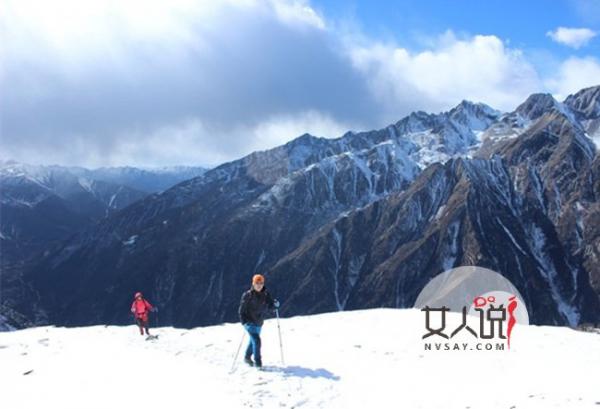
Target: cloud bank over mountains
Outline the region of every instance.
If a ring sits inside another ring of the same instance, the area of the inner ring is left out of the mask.
[[[572,56],[556,63],[549,76],[540,73],[525,51],[494,35],[462,34],[447,30],[421,49],[412,49],[397,43],[368,37],[365,33],[344,31],[336,21],[330,20],[305,1],[177,1],[81,2],[67,0],[45,3],[9,0],[0,11],[5,46],[0,50],[2,99],[2,149],[4,157],[32,163],[56,163],[92,166],[125,165],[152,166],[186,164],[210,166],[283,143],[304,132],[335,138],[350,129],[373,129],[393,122],[414,110],[443,111],[464,99],[484,102],[500,110],[510,110],[531,93],[545,91],[562,98],[586,86],[594,85],[600,77],[600,62],[596,56]],[[564,43],[585,45],[584,35],[568,37],[559,29],[552,33]]]

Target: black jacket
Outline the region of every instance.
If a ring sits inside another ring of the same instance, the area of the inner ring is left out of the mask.
[[[264,319],[268,311],[274,309],[274,301],[272,297],[265,287],[259,292],[251,289],[243,293],[238,311],[242,324],[250,323],[255,325],[262,326],[264,322]]]

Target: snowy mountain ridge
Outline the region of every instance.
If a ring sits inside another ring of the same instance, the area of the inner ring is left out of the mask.
[[[33,165],[22,163],[12,160],[0,160],[0,178],[23,178],[44,187],[52,189],[54,185],[62,179],[78,178],[79,184],[86,190],[91,188],[94,181],[126,186],[132,189],[150,193],[163,190],[185,180],[202,175],[207,170],[201,167],[183,166],[168,166],[151,168],[121,167],[103,167],[95,169],[87,169],[82,167],[72,166],[46,165]]]
[[[241,159],[221,165],[200,177],[182,184],[164,194],[171,196],[179,196],[175,201],[179,206],[183,206],[196,197],[195,190],[202,194],[204,186],[213,183],[227,183],[244,172],[262,184],[272,186],[273,192],[280,192],[298,180],[301,173],[313,179],[316,172],[331,188],[335,183],[330,179],[332,174],[325,169],[336,170],[340,168],[354,179],[355,183],[371,185],[370,191],[358,196],[360,204],[371,196],[373,200],[410,182],[423,169],[432,163],[443,162],[451,158],[468,154],[479,146],[478,136],[502,115],[485,104],[463,101],[450,111],[437,114],[413,113],[398,122],[380,130],[360,132],[349,132],[335,140],[305,134],[281,146],[267,150],[255,152]],[[361,187],[350,186],[352,190],[360,191]]]

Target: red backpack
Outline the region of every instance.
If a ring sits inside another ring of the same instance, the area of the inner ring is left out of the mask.
[[[153,308],[151,304],[147,301],[144,299],[137,299],[133,301],[131,308],[132,313],[134,313],[137,317],[147,315],[148,312]]]

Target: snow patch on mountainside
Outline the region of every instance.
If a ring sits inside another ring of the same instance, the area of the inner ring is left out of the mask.
[[[538,269],[546,279],[549,285],[553,299],[557,304],[559,310],[571,325],[576,325],[579,320],[579,314],[575,306],[562,294],[560,286],[558,282],[559,276],[553,263],[547,252],[546,238],[541,228],[533,224],[528,230],[532,243],[531,247],[533,256],[538,263]]]
[[[596,148],[596,150],[599,150],[600,148],[600,127],[599,125],[597,129],[596,129],[591,133],[586,133],[586,135],[594,144]]]

